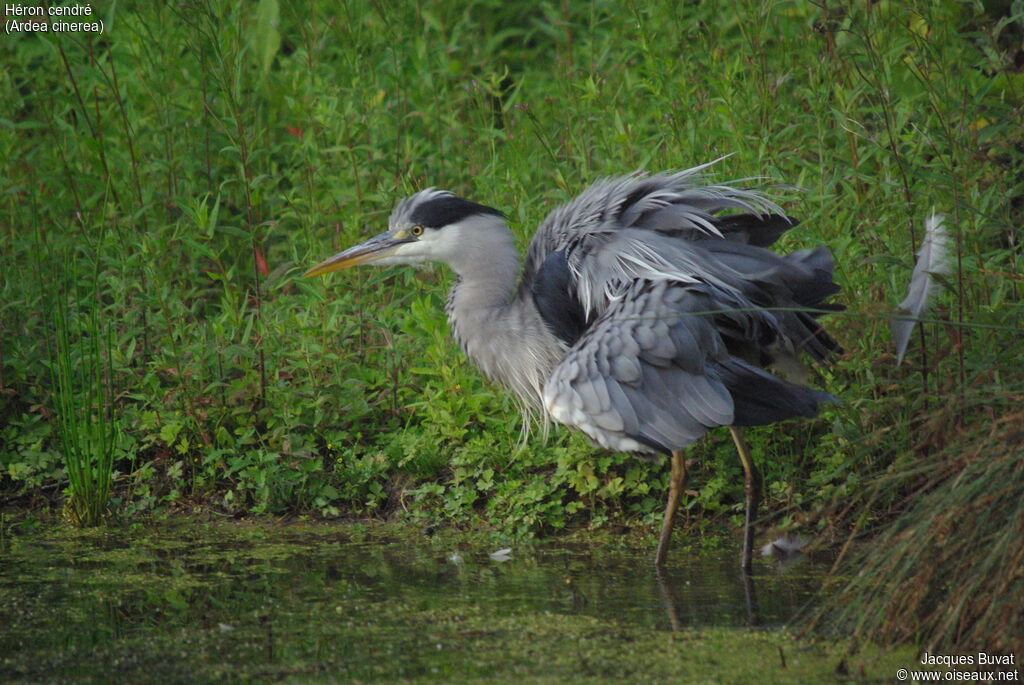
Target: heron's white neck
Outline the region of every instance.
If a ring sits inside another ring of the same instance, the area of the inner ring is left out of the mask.
[[[449,230],[456,229],[453,238],[458,244],[458,248],[448,253],[446,261],[459,277],[450,293],[446,309],[454,335],[469,357],[475,361],[477,346],[472,344],[500,333],[500,328],[506,323],[503,311],[512,299],[519,275],[519,257],[511,230],[499,216],[480,216]]]
[[[453,238],[458,242],[458,249],[450,252],[445,260],[459,277],[460,281],[456,286],[461,311],[487,310],[504,305],[510,301],[518,280],[520,271],[520,260],[512,232],[502,218],[494,216],[477,216],[457,226]]]
[[[520,273],[519,255],[511,231],[501,218],[488,216],[474,218],[475,225],[459,228],[460,249],[445,260],[459,277],[449,295],[446,311],[455,338],[471,361],[489,378],[510,388],[524,401],[535,407],[540,405],[544,382],[564,352],[558,340],[549,333],[530,297],[515,297]]]

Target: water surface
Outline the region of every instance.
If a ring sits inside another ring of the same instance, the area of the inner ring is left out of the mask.
[[[678,659],[699,639],[710,640],[712,659],[738,640],[791,639],[771,630],[785,624],[812,601],[824,568],[809,558],[782,571],[774,562],[759,560],[752,582],[739,571],[735,553],[677,553],[663,574],[654,573],[650,550],[609,543],[595,547],[554,541],[513,547],[506,561],[490,556],[497,549],[442,536],[389,535],[387,528],[223,524],[178,525],[151,528],[6,536],[0,543],[0,679],[27,682],[55,681],[216,682],[293,680],[297,682],[530,680],[639,681],[661,672],[678,675],[680,668],[700,667]],[[764,644],[765,659],[780,662],[781,646]]]

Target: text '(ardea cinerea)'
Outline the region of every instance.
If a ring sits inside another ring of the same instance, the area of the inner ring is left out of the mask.
[[[330,258],[305,273],[310,277],[359,264],[410,264],[429,261],[446,263],[458,275],[445,306],[455,340],[486,376],[512,390],[523,403],[584,434],[600,447],[643,455],[669,455],[671,462],[670,488],[655,561],[662,566],[687,472],[682,449],[716,427],[729,426],[745,471],[746,515],[742,559],[744,569],[751,568],[754,523],[760,498],[760,478],[740,427],[770,424],[797,417],[813,417],[832,395],[798,384],[806,375],[800,355],[822,362],[839,347],[816,319],[822,312],[840,308],[824,301],[840,289],[833,281],[831,254],[823,246],[782,255],[766,249],[796,223],[760,191],[734,182],[712,185],[702,177],[708,163],[685,171],[647,175],[640,173],[600,181],[548,215],[532,238],[522,270],[513,234],[501,212],[441,190],[426,189],[401,201],[390,216],[389,230]]]

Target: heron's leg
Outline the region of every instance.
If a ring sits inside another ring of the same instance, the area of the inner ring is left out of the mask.
[[[730,425],[729,429],[740,456],[745,476],[745,501],[746,507],[745,518],[744,537],[741,562],[742,569],[749,573],[752,567],[752,558],[754,542],[754,526],[761,497],[761,477],[753,461],[749,446],[741,430]]]
[[[655,560],[655,567],[662,567],[666,558],[674,517],[679,505],[686,476],[686,465],[682,450],[673,450],[671,454],[671,468],[669,488],[669,494],[665,509],[664,518]]]
[[[655,574],[665,607],[670,626],[672,631],[679,631],[683,629],[683,623],[680,621],[676,605],[675,597],[671,585],[668,581],[664,568],[660,566],[655,566]]]

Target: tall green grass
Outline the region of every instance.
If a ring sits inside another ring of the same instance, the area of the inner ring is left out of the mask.
[[[802,188],[784,199],[803,224],[782,239],[781,250],[826,243],[833,251],[847,312],[828,319],[848,353],[819,382],[844,400],[818,420],[754,431],[768,495],[766,524],[810,528],[854,554],[864,536],[897,524],[924,492],[940,491],[958,471],[955,454],[975,454],[986,424],[1014,436],[1024,379],[1016,359],[1020,326],[1021,125],[1020,19],[965,2],[813,3],[747,0],[729,8],[710,2],[509,4],[493,0],[405,3],[236,3],[106,4],[104,35],[7,36],[0,46],[0,233],[4,246],[0,271],[0,492],[5,501],[42,503],[64,484],[58,394],[46,380],[48,351],[56,346],[52,292],[81,292],[81,264],[96,264],[96,291],[68,311],[94,312],[110,337],[109,380],[124,458],[115,457],[115,494],[125,515],[197,506],[233,514],[272,512],[333,517],[394,516],[491,526],[502,534],[533,535],[572,526],[656,525],[668,478],[661,465],[593,451],[580,437],[560,432],[519,449],[518,415],[504,393],[484,383],[452,346],[441,309],[450,275],[442,270],[369,269],[313,283],[297,276],[330,252],[380,230],[397,198],[428,185],[443,186],[506,211],[523,245],[546,212],[601,176],[637,169],[684,168],[725,154],[717,179],[760,176]],[[933,207],[944,213],[955,240],[956,264],[934,311],[899,368],[889,352],[888,318],[909,280],[923,218]],[[741,470],[726,436],[714,435],[691,450],[690,537],[741,521]],[[969,470],[980,490],[997,470]],[[71,355],[85,354],[83,343],[69,337]]]
[[[1024,479],[1020,445],[1020,409],[987,424],[972,426],[965,438],[942,451],[930,462],[907,469],[892,469],[871,484],[872,493],[903,492],[911,495],[890,524],[874,530],[869,545],[854,549],[844,570],[857,571],[832,581],[835,595],[816,618],[819,623],[856,638],[898,642],[917,641],[926,651],[935,652],[954,646],[985,649],[1003,654],[1019,653],[1024,633],[1024,581],[1019,570],[1024,559],[1024,500],[1021,496]]]
[[[63,293],[54,306],[53,328],[56,348],[51,364],[58,440],[68,481],[65,516],[78,525],[89,526],[100,524],[108,512],[115,456],[120,430],[115,414],[110,376],[112,344],[110,326],[101,324],[94,310],[72,323],[68,309],[78,305]]]

